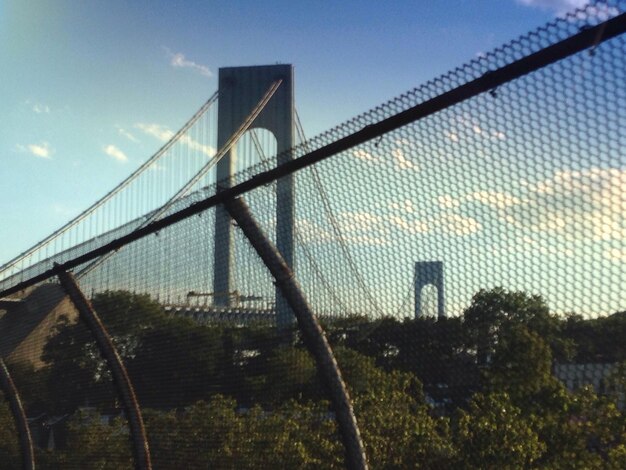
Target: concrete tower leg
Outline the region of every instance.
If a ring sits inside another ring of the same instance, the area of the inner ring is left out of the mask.
[[[420,318],[423,314],[421,307],[421,292],[426,285],[434,285],[437,290],[437,314],[438,318],[445,318],[445,311],[443,266],[443,262],[439,261],[431,261],[427,262],[417,262],[415,266],[415,318]]]
[[[295,126],[293,65],[271,65],[267,66],[235,67],[223,68],[219,70],[218,139],[218,147],[222,146],[239,127],[274,82],[282,80],[281,85],[256,119],[251,128],[263,128],[272,133],[276,139],[279,164],[293,158],[289,151],[294,145]],[[224,207],[218,207],[216,211],[214,261],[214,305],[225,307],[230,306],[230,297],[228,293],[233,291],[232,276],[234,241],[231,219]],[[294,193],[294,176],[289,176],[277,181],[276,234],[276,245],[287,264],[294,270],[294,220],[295,216]],[[229,187],[235,170],[236,156],[232,151],[225,155],[217,165],[217,179],[221,189]],[[291,324],[293,319],[290,309],[280,293],[276,291],[276,308],[279,327]]]

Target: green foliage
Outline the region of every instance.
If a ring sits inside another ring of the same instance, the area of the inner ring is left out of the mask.
[[[520,406],[524,409],[533,410],[536,405],[545,406],[545,401],[537,401],[538,397],[545,391],[558,387],[558,381],[551,375],[552,355],[549,347],[540,335],[522,325],[515,325],[502,334],[499,342],[495,348],[492,364],[485,371],[489,389],[495,392],[502,391],[508,394],[516,405]]]
[[[21,460],[19,444],[13,416],[3,394],[0,391],[0,469],[11,469],[18,468],[21,464]]]
[[[626,312],[619,312],[606,317],[590,319],[586,319],[580,315],[570,314],[564,322],[562,336],[575,345],[573,360],[580,363],[603,362],[622,362],[626,361],[626,323]]]
[[[626,366],[618,367],[607,381],[607,397],[599,397],[586,387],[572,394],[552,374],[553,361],[625,361],[622,341],[626,315],[619,313],[603,319],[586,320],[574,314],[562,319],[552,315],[542,297],[498,288],[477,292],[462,318],[381,319],[372,321],[360,316],[327,323],[326,330],[351,396],[372,469],[437,468],[585,468],[626,468],[626,417],[615,405],[624,399]],[[158,303],[145,296],[120,291],[97,294],[92,301],[119,349],[142,405],[155,469],[194,468],[343,468],[343,450],[326,394],[314,361],[296,334],[280,335],[275,328],[257,325],[244,327],[200,326],[187,320],[167,317]],[[125,468],[131,464],[128,430],[122,421],[108,424],[75,411],[86,402],[102,411],[119,407],[108,371],[88,331],[80,324],[60,323],[43,356],[49,366],[41,370],[14,367],[15,375],[30,409],[56,413],[71,413],[68,448],[38,453],[44,468]],[[11,438],[11,423],[0,428],[7,435],[0,447],[0,468],[20,453]],[[40,383],[50,395],[42,398]],[[0,408],[0,421],[7,419]]]
[[[533,428],[532,422],[524,418],[520,409],[514,406],[506,393],[496,393],[487,395],[478,394],[472,399],[468,412],[461,410],[455,432],[455,440],[459,449],[457,468],[476,469],[512,469],[531,468],[545,450],[545,445],[540,440]]]
[[[246,410],[238,409],[234,400],[218,395],[209,402],[199,402],[180,413],[173,412],[151,412],[146,414],[147,429],[151,444],[155,469],[180,468],[181,464],[186,468],[255,469],[272,468],[299,468],[306,469],[329,468],[341,468],[341,452],[333,421],[328,418],[325,404],[300,404],[290,400],[269,413],[258,406]]]
[[[127,424],[122,419],[116,419],[111,423],[103,423],[102,418],[97,412],[89,411],[80,411],[74,415],[68,425],[68,447],[58,456],[60,468],[71,468],[107,470],[130,470],[134,468]]]
[[[182,322],[172,319],[143,331],[137,337],[137,347],[133,357],[127,360],[128,371],[133,380],[137,394],[143,406],[155,408],[169,408],[186,405],[208,397],[212,391],[217,365],[217,360],[221,351],[218,332],[186,322]]]

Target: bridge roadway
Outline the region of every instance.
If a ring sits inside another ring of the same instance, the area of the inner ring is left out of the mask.
[[[274,308],[268,307],[260,308],[244,306],[223,307],[219,306],[200,306],[178,305],[166,305],[164,308],[167,314],[174,316],[181,316],[189,318],[200,324],[208,324],[216,322],[228,322],[241,324],[258,323],[274,323],[276,320],[276,313]]]
[[[171,304],[164,307],[165,312],[169,315],[189,318],[200,324],[209,324],[221,322],[226,322],[243,325],[255,323],[268,324],[275,324],[276,320],[276,312],[273,306],[256,307],[244,306],[237,306],[225,307],[209,305],[175,305]],[[340,318],[345,318],[347,315],[341,315],[325,313],[316,315],[320,320],[329,321]],[[362,316],[357,314],[347,316]]]

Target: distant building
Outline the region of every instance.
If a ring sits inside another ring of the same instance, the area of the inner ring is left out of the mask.
[[[553,368],[553,374],[571,391],[575,391],[584,386],[591,386],[597,395],[608,395],[617,394],[618,398],[618,407],[623,410],[625,407],[625,397],[624,390],[616,390],[614,384],[614,378],[618,371],[619,363],[606,363],[562,364],[556,363]]]
[[[59,284],[47,283],[21,292],[12,298],[0,300],[0,357],[12,362],[25,362],[38,369],[45,365],[41,358],[45,344],[61,316],[67,316],[71,323],[77,320],[78,314],[75,308]]]

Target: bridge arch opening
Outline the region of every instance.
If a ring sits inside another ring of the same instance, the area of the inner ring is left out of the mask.
[[[432,284],[428,284],[422,287],[421,293],[420,316],[432,318],[433,317],[437,317],[437,303],[438,291],[436,286]]]

